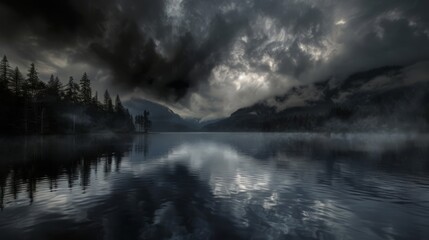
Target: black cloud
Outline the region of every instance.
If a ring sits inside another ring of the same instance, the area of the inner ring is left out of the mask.
[[[137,88],[153,98],[182,107],[196,115],[206,115],[205,109],[218,112],[218,116],[226,115],[243,104],[249,104],[276,93],[290,85],[292,80],[313,81],[337,74],[342,75],[385,65],[406,64],[429,59],[429,16],[425,13],[429,7],[429,2],[420,0],[409,2],[398,0],[348,0],[339,2],[330,0],[313,2],[308,1],[260,0],[242,1],[156,0],[65,0],[61,1],[49,0],[34,1],[28,0],[1,0],[0,5],[0,46],[15,54],[17,58],[50,62],[44,52],[66,52],[71,63],[83,62],[95,69],[103,69],[108,75],[108,83],[125,92],[132,92]],[[255,79],[264,79],[266,89],[257,90],[259,80],[246,79],[242,82],[238,81],[240,73],[252,73]],[[243,84],[255,84],[255,88],[243,88]],[[220,106],[207,106],[211,102]]]

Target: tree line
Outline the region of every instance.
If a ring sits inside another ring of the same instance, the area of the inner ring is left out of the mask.
[[[149,118],[149,111],[144,110],[144,111],[143,115],[139,115],[135,116],[135,118],[136,130],[139,132],[148,133],[150,128],[151,128],[152,123],[150,119]]]
[[[23,75],[18,67],[12,68],[6,56],[4,56],[0,62],[0,134],[64,134],[97,132],[101,131],[128,132],[134,131],[133,117],[129,112],[122,104],[120,97],[117,94],[114,103],[107,89],[104,93],[103,103],[98,100],[98,92],[93,93],[91,86],[91,81],[86,73],[83,74],[79,81],[75,81],[73,77],[69,77],[67,84],[62,84],[58,76],[51,75],[49,80],[45,82],[40,79],[36,66],[32,62],[25,76]]]

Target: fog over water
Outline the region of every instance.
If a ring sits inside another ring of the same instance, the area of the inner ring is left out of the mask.
[[[166,133],[134,136],[79,136],[14,138],[0,141],[0,235],[2,240],[15,239],[144,239],[156,238],[171,239],[402,239],[425,239],[429,234],[429,135],[380,134],[220,133]]]

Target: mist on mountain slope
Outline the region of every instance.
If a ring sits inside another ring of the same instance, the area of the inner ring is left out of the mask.
[[[207,125],[204,129],[214,131],[307,131],[427,131],[429,127],[429,109],[427,105],[429,98],[429,62],[422,62],[408,66],[388,66],[354,74],[344,79],[331,78],[327,80],[309,84],[297,86],[290,89],[285,94],[270,98],[248,107],[237,110],[228,118]]]

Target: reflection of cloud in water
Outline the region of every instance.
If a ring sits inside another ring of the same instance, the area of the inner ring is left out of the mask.
[[[324,216],[338,214],[351,216],[350,212],[335,206],[339,204],[334,200],[309,200],[318,198],[317,196],[309,197],[315,193],[307,193],[302,187],[298,189],[303,192],[297,194],[308,199],[296,199],[294,185],[298,180],[292,175],[275,167],[270,158],[262,163],[252,157],[241,154],[230,146],[211,142],[205,142],[196,144],[184,144],[172,149],[168,155],[152,161],[151,168],[144,168],[143,174],[153,171],[163,171],[164,167],[170,165],[185,164],[201,181],[208,184],[219,208],[218,212],[227,214],[229,218],[233,220],[237,227],[242,228],[257,229],[269,235],[260,235],[265,236],[279,237],[289,233],[290,229],[306,226],[312,232],[312,223],[315,229],[327,222]],[[175,212],[170,204],[162,206],[157,212],[163,217],[167,211],[169,218],[161,218],[168,222],[164,223],[159,217],[154,223],[167,225],[172,229],[177,229],[177,226],[171,226]],[[329,227],[337,232],[347,232],[332,222]],[[294,159],[289,159],[288,162],[294,162]]]
[[[178,165],[184,165],[202,182],[207,184],[216,200],[216,211],[231,219],[238,228],[247,228],[254,237],[263,232],[262,236],[278,237],[288,234],[307,236],[313,238],[353,235],[350,239],[369,238],[376,239],[379,233],[368,228],[364,222],[371,220],[383,223],[382,232],[393,235],[394,226],[403,227],[402,219],[393,217],[387,224],[384,215],[374,213],[385,205],[389,198],[415,188],[414,184],[399,176],[392,176],[387,172],[383,172],[366,165],[368,160],[350,163],[346,156],[328,155],[336,160],[331,167],[323,158],[318,160],[308,159],[320,150],[321,146],[311,146],[298,154],[293,148],[277,149],[275,153],[261,161],[238,151],[235,145],[227,145],[214,141],[186,143],[175,147],[165,156],[151,161],[152,168],[147,171],[163,171],[163,167],[173,168]],[[387,151],[401,151],[402,143],[411,140],[406,137],[400,141],[391,138],[387,135],[364,141],[367,135],[353,136],[334,136],[327,142],[320,142],[324,152],[336,149],[341,152],[348,152],[352,143],[362,143],[355,151],[367,154],[374,152],[383,154]],[[391,187],[386,179],[403,183]],[[369,156],[357,154],[360,158]],[[332,179],[329,181],[321,181],[321,179]]]
[[[84,238],[129,239],[143,238],[192,239],[210,238],[217,239],[378,239],[419,237],[429,234],[429,225],[424,221],[429,215],[428,175],[429,170],[427,142],[411,136],[400,135],[336,134],[155,134],[117,141],[78,143],[71,152],[69,141],[56,148],[59,154],[47,155],[48,161],[16,161],[13,166],[0,169],[0,184],[6,176],[6,208],[0,214],[0,231],[13,240],[20,234],[36,234],[34,239],[42,239],[49,227],[46,223],[62,223],[59,228],[65,235],[69,229],[79,229],[81,233],[93,232]],[[29,206],[27,186],[33,187],[33,203]],[[20,188],[15,201],[12,194],[14,186]],[[60,157],[66,157],[65,161],[59,161]]]

